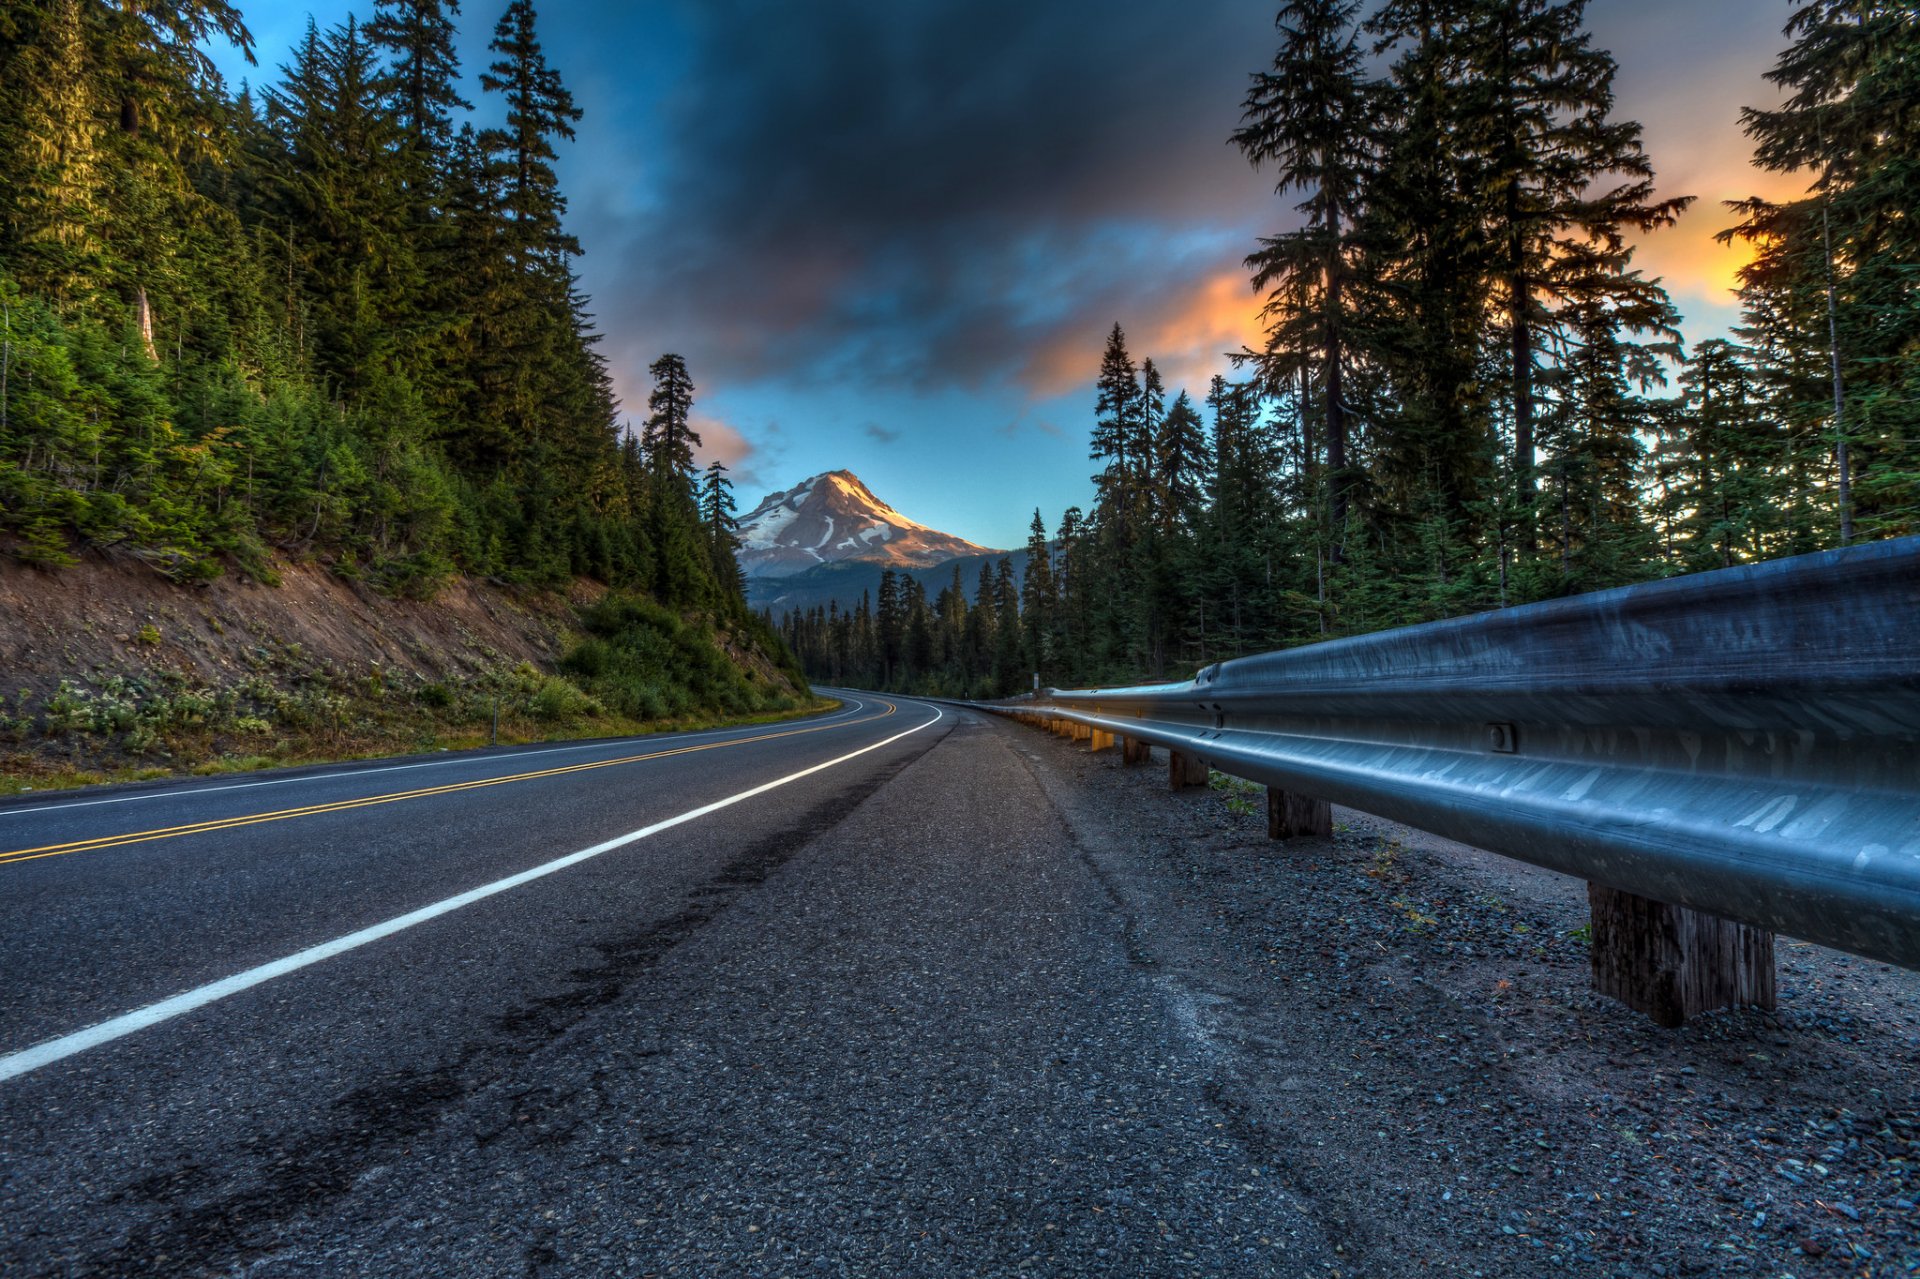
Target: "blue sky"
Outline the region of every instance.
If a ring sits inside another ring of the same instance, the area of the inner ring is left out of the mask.
[[[1227,145],[1248,75],[1273,55],[1272,3],[1194,0],[1180,6],[1100,0],[824,0],[799,6],[760,0],[668,0],[632,4],[547,1],[540,16],[544,48],[585,112],[576,142],[562,145],[561,178],[586,253],[579,264],[624,401],[642,415],[650,361],[669,349],[687,358],[709,451],[734,466],[742,505],[818,471],[847,467],[909,516],[986,545],[1019,545],[1036,505],[1052,526],[1067,505],[1089,503],[1091,384],[1107,329],[1118,319],[1136,356],[1149,355],[1198,399],[1229,349],[1255,338],[1255,304],[1239,262],[1258,237],[1289,225],[1289,205]],[[1761,76],[1780,50],[1788,0],[1593,0],[1588,15],[1597,42],[1619,60],[1618,112],[1641,121],[1663,192],[1700,197],[1681,224],[1640,246],[1643,268],[1666,279],[1693,341],[1723,331],[1736,317],[1727,288],[1740,256],[1710,243],[1726,221],[1719,200],[1798,190],[1796,179],[1753,172],[1737,111],[1776,100]],[[372,3],[242,4],[260,65],[212,50],[229,80],[272,81],[312,18],[327,27]],[[489,111],[476,83],[503,0],[465,0],[459,39],[468,97]]]

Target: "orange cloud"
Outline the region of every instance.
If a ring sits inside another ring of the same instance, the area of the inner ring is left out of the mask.
[[[1230,269],[1205,278],[1192,288],[1176,296],[1157,314],[1135,319],[1131,328],[1123,317],[1129,349],[1136,359],[1151,357],[1161,371],[1171,396],[1183,388],[1200,398],[1213,374],[1233,372],[1227,352],[1264,343],[1264,330],[1259,318],[1260,304],[1244,272]],[[1036,399],[1051,398],[1091,384],[1097,377],[1106,333],[1075,332],[1063,334],[1031,355],[1021,377]]]
[[[690,420],[693,431],[702,439],[701,447],[695,451],[695,462],[702,467],[716,459],[731,470],[743,470],[742,464],[755,452],[756,446],[735,427],[718,418],[695,413]]]
[[[1671,188],[1697,195],[1696,203],[1673,226],[1634,238],[1634,266],[1647,276],[1660,278],[1684,315],[1689,301],[1721,306],[1731,305],[1738,285],[1737,273],[1755,257],[1753,247],[1739,240],[1728,246],[1717,243],[1714,237],[1737,220],[1723,202],[1757,195],[1770,200],[1792,200],[1806,193],[1807,175],[1771,173],[1741,163],[1716,166],[1717,172],[1695,172],[1689,181],[1674,182]]]
[[[1228,353],[1248,347],[1258,350],[1265,345],[1265,329],[1260,317],[1262,299],[1253,292],[1247,273],[1232,269],[1206,278],[1173,312],[1144,327],[1136,344],[1139,354],[1151,356],[1161,371],[1171,396],[1183,387],[1202,399],[1209,381],[1215,373],[1233,374]]]

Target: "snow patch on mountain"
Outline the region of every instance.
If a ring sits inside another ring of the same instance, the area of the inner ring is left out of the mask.
[[[988,549],[912,520],[875,496],[854,473],[840,469],[811,476],[790,489],[770,494],[740,521],[741,564],[748,576],[784,577],[821,563],[855,560],[907,567],[926,567],[955,557],[987,553]]]

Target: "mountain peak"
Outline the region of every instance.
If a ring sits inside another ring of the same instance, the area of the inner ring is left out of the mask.
[[[878,498],[852,470],[840,469],[811,475],[792,488],[770,494],[740,521],[741,567],[749,577],[784,577],[822,563],[854,560],[906,567],[925,567],[959,556],[985,553],[988,549],[912,520]]]

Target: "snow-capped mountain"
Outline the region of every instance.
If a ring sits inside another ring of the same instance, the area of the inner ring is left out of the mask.
[[[913,521],[881,501],[850,471],[838,470],[811,476],[792,489],[770,494],[738,522],[742,548],[738,558],[747,577],[773,578],[789,576],[820,564],[851,560],[903,567],[926,567],[960,556],[986,554],[989,549]]]

